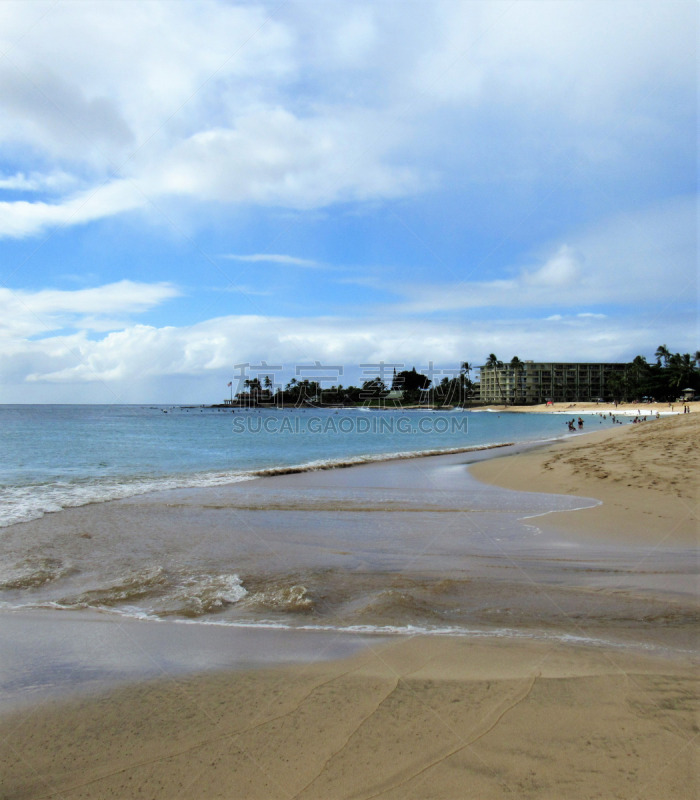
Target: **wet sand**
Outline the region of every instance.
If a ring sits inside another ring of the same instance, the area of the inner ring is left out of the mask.
[[[328,663],[144,683],[70,704],[44,706],[39,712],[6,719],[2,729],[3,798],[232,798],[393,798],[593,798],[697,798],[697,684],[690,664],[680,659],[665,661],[608,650],[541,643],[481,642],[415,639],[388,646],[384,643],[350,659]]]
[[[2,798],[213,797],[268,798],[591,798],[695,798],[698,794],[696,644],[697,618],[694,505],[697,501],[697,425],[692,415],[573,438],[553,446],[470,465],[475,476],[530,491],[573,493],[604,501],[602,506],[526,519],[531,537],[469,537],[459,497],[466,465],[482,456],[451,456],[414,468],[412,483],[405,469],[375,465],[333,472],[281,477],[218,494],[216,514],[237,503],[254,519],[264,494],[278,498],[265,523],[290,513],[289,506],[308,494],[307,518],[323,513],[372,522],[387,538],[378,551],[356,539],[339,558],[337,577],[386,582],[363,588],[363,597],[381,590],[384,602],[363,619],[394,619],[405,603],[442,625],[457,613],[483,631],[510,625],[520,635],[500,638],[422,636],[372,640],[365,652],[340,660],[188,676],[171,669],[167,677],[73,700],[46,700],[4,717],[0,725]],[[367,507],[368,486],[390,502],[393,490],[408,491],[415,510],[386,510],[378,528],[375,509]],[[415,525],[413,544],[402,561],[384,564],[395,531],[393,518]],[[109,505],[120,520],[128,507],[153,521],[159,498]],[[203,513],[204,497],[182,494],[171,500],[194,516]],[[323,553],[322,541],[295,529],[306,555]],[[142,623],[167,627],[177,646],[188,647],[182,625]],[[440,481],[445,493],[420,495],[429,474]],[[469,556],[448,574],[459,543]],[[431,548],[418,546],[429,520]]]
[[[582,437],[574,436],[548,447],[521,453],[512,458],[496,458],[473,467],[472,474],[481,480],[520,491],[578,494],[601,499],[603,505],[574,513],[559,513],[549,520],[541,519],[541,523],[607,541],[623,541],[628,544],[671,545],[697,547],[700,531],[698,527],[698,500],[700,493],[700,414],[688,414],[594,433]],[[584,430],[595,430],[595,419],[584,424]]]

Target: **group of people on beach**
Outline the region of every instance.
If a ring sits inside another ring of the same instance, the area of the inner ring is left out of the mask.
[[[691,409],[689,405],[684,404],[683,407],[683,412],[684,414],[689,413],[691,413]],[[670,403],[669,402],[669,407],[672,412],[674,409],[674,405]]]

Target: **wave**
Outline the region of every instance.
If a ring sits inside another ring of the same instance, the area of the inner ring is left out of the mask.
[[[233,483],[252,479],[256,475],[239,471],[204,473],[186,476],[142,477],[133,478],[126,476],[118,480],[100,480],[77,482],[65,481],[3,488],[0,492],[2,507],[0,511],[0,528],[41,518],[46,514],[70,508],[132,497],[160,491],[189,488],[202,488]]]
[[[50,557],[30,557],[25,560],[11,567],[4,567],[0,573],[0,590],[13,590],[34,589],[38,588],[67,576],[74,572],[73,567],[56,558]]]
[[[192,618],[198,618],[205,615],[222,611],[227,607],[239,603],[248,593],[237,574],[224,575],[204,576],[189,579],[163,600],[157,612],[160,617],[177,616]]]
[[[235,620],[212,617],[167,618],[157,616],[137,608],[105,608],[97,609],[103,613],[146,623],[217,626],[225,628],[270,631],[300,631],[312,633],[372,637],[445,637],[475,639],[505,639],[552,642],[591,647],[599,647],[664,654],[686,653],[692,655],[696,651],[642,641],[619,640],[532,628],[479,628],[456,625],[424,624],[353,624],[295,623],[277,619]],[[15,604],[0,601],[0,608],[9,611],[23,611],[29,609],[66,609],[57,603]]]
[[[513,442],[499,442],[480,445],[442,448],[413,451],[404,451],[315,460],[303,463],[245,470],[205,472],[188,475],[179,475],[155,477],[124,477],[118,480],[110,479],[99,479],[70,482],[66,481],[3,488],[0,492],[0,528],[41,518],[46,514],[70,508],[105,502],[169,490],[212,487],[261,478],[324,470],[346,468],[363,464],[463,453],[500,448],[510,446]]]
[[[299,583],[289,586],[283,586],[252,593],[246,598],[245,605],[254,607],[258,609],[264,609],[281,612],[298,612],[307,613],[313,611],[315,607],[314,599],[307,588]]]
[[[238,602],[248,594],[237,574],[204,575],[186,576],[176,573],[171,573],[159,566],[129,573],[104,586],[86,590],[72,596],[66,596],[54,601],[33,605],[67,610],[86,609],[100,611],[111,611],[142,618],[162,618],[174,616],[192,618],[218,612]]]
[[[361,455],[336,459],[318,460],[297,465],[275,467],[256,470],[250,472],[251,477],[265,477],[324,470],[346,468],[364,464],[413,459],[434,456],[456,454],[487,450],[513,446],[515,442],[504,442],[465,447],[466,446],[415,451],[400,451],[389,453],[379,454]]]
[[[65,607],[100,608],[114,606],[121,603],[143,599],[164,589],[168,583],[167,575],[161,567],[155,567],[128,574],[104,587],[87,590],[74,597],[66,597],[57,601],[58,605]]]
[[[248,589],[237,574],[201,575],[185,577],[176,573],[169,573],[160,566],[128,574],[104,586],[84,591],[72,596],[66,596],[43,605],[66,610],[88,609],[99,611],[113,610],[143,618],[167,618],[172,617],[199,618],[209,614],[216,614],[235,604],[254,613],[265,611],[285,614],[308,613],[315,610],[315,601],[309,589],[302,584],[286,582]]]

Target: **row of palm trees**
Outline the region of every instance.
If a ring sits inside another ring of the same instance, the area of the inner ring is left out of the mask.
[[[682,372],[684,371],[689,374],[696,368],[700,368],[700,350],[696,350],[694,355],[688,354],[672,353],[665,344],[659,346],[655,353],[656,362],[657,366],[661,366],[662,362],[664,367],[673,369]],[[645,361],[641,356],[636,357],[641,358]]]
[[[692,389],[696,394],[700,392],[700,349],[693,353],[672,353],[664,343],[658,347],[655,353],[656,362],[650,364],[644,356],[639,355],[628,364],[623,374],[615,376],[611,381],[612,388],[620,399],[636,400],[645,397],[652,397],[657,400],[675,400],[683,390]]]

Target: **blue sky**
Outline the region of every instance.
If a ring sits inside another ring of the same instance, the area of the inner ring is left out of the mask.
[[[380,361],[452,370],[465,360],[479,365],[493,351],[502,359],[626,361],[666,343],[674,352],[698,349],[697,219],[698,6],[693,0],[674,2],[466,2],[245,2],[154,0],[143,2],[3,1],[0,17],[0,402],[215,402],[224,397],[236,363],[283,365],[272,377],[285,382],[303,364],[343,365],[343,374],[323,373],[345,384],[362,380]]]

